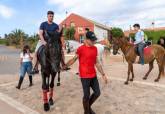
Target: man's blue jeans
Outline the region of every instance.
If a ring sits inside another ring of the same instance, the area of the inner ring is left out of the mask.
[[[144,51],[145,43],[140,43],[138,44],[137,44],[139,55],[140,53],[140,63],[143,64],[144,64]]]

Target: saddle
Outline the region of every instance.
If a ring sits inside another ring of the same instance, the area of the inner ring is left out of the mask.
[[[41,46],[40,46],[37,52],[37,59],[39,59],[39,55],[44,48],[46,46],[43,45]]]
[[[145,51],[143,51],[145,56],[146,55],[152,54],[151,53],[151,47],[147,45],[146,44],[143,50]],[[138,46],[135,46],[135,53],[138,55],[136,56],[140,56],[138,49]]]

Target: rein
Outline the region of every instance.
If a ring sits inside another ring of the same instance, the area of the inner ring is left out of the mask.
[[[124,55],[128,55],[127,54],[130,50],[130,49],[134,47],[126,41],[122,41],[121,43],[121,47],[120,47],[122,51],[124,54]],[[122,46],[122,44],[123,44],[123,45]],[[124,47],[124,45],[125,45],[125,46]]]

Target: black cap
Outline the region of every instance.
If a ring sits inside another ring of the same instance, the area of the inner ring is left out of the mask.
[[[137,23],[133,25],[133,27],[137,27],[140,28],[140,24]]]
[[[86,39],[88,39],[92,41],[96,41],[97,39],[94,33],[95,32],[89,31],[86,33]]]

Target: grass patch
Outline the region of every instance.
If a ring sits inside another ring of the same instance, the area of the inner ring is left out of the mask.
[[[6,45],[6,39],[0,39],[0,45]]]

